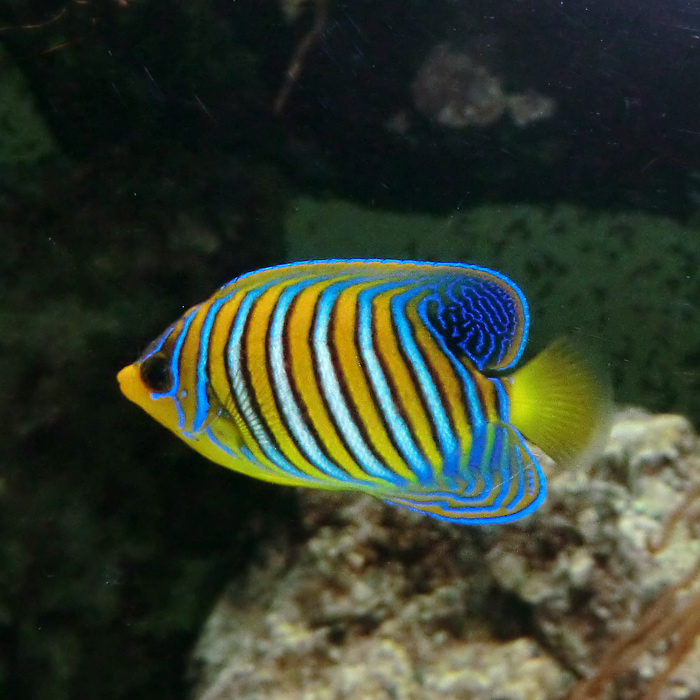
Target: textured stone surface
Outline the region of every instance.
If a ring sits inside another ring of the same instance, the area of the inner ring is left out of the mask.
[[[681,417],[628,410],[617,415],[609,442],[593,463],[560,468],[544,458],[550,489],[547,501],[535,514],[508,526],[460,527],[386,506],[371,497],[302,491],[305,536],[301,542],[272,541],[261,550],[259,565],[233,582],[211,615],[194,655],[197,700],[388,698],[542,700],[566,697],[650,700],[649,688],[662,698],[691,697],[699,688],[691,623],[686,623],[689,648],[681,649],[674,636],[700,602],[694,574],[700,562],[692,505],[700,498],[700,445],[688,422]],[[675,629],[666,630],[651,618],[660,607]]]

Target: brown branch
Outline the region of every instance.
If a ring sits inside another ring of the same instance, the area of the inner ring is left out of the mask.
[[[655,553],[666,547],[677,524],[683,519],[690,523],[694,523],[698,521],[699,514],[693,511],[700,506],[700,483],[696,483],[693,487],[687,494],[680,506],[673,511],[663,524],[661,535],[655,542],[649,544],[649,548],[652,553]]]
[[[700,590],[691,592],[687,590],[697,581],[700,571],[700,560],[688,575],[678,583],[664,591],[642,616],[632,631],[619,637],[606,649],[595,673],[579,682],[570,693],[567,700],[597,700],[601,693],[632,667],[644,652],[650,652],[661,640],[666,640],[668,647],[665,667],[653,680],[640,700],[655,700],[673,672],[682,661],[700,634]],[[677,522],[677,518],[672,518],[673,523]],[[685,504],[680,508],[685,511]]]
[[[301,75],[307,55],[320,38],[323,32],[328,17],[330,0],[314,0],[316,7],[313,25],[300,41],[293,55],[286,72],[284,82],[275,100],[273,108],[275,113],[279,114],[283,109],[291,92]]]
[[[0,27],[0,32],[3,32],[11,30],[25,30],[40,29],[58,21],[68,10],[73,3],[68,3],[56,14],[52,17],[42,22],[33,24],[27,24],[15,26],[8,26]],[[75,3],[79,5],[84,3]]]

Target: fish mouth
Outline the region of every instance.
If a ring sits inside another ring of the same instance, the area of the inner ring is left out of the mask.
[[[138,370],[136,366],[133,364],[125,367],[118,372],[117,379],[120,390],[124,396],[135,403],[139,403],[137,399],[138,391],[140,384],[140,378]]]
[[[137,362],[123,368],[116,376],[122,394],[130,401],[138,406],[157,421],[169,429],[180,435],[178,427],[180,422],[178,402],[171,397],[167,400],[156,400],[164,397],[154,396],[141,377],[141,363]]]

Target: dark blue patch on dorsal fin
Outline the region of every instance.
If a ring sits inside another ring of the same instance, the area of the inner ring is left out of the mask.
[[[523,323],[522,310],[519,299],[513,296],[513,290],[503,284],[486,279],[459,277],[449,280],[426,299],[429,320],[434,329],[444,340],[448,348],[457,355],[466,355],[480,370],[502,366],[503,360],[511,353],[518,334],[518,324]]]

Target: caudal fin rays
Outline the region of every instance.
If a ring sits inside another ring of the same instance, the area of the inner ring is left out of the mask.
[[[510,419],[515,428],[560,464],[570,462],[589,450],[606,435],[612,411],[612,400],[609,380],[604,370],[567,337],[556,341],[513,374],[510,394]]]

